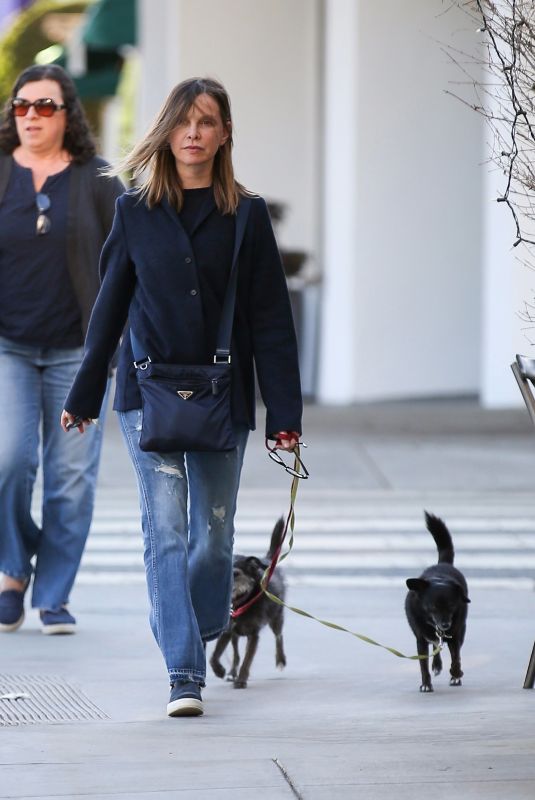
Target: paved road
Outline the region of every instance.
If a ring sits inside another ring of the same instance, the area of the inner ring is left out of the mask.
[[[445,674],[436,679],[434,694],[420,695],[417,665],[288,612],[284,637],[289,665],[281,675],[275,671],[273,640],[268,631],[262,637],[247,691],[239,692],[210,674],[204,695],[207,714],[198,720],[166,719],[167,686],[160,656],[148,630],[146,593],[142,580],[136,493],[131,470],[114,422],[108,428],[94,525],[73,603],[80,629],[75,637],[42,637],[33,611],[19,632],[0,641],[0,692],[28,694],[27,698],[0,702],[0,798],[92,800],[296,800],[412,800],[461,798],[465,800],[532,800],[535,794],[534,693],[521,689],[534,636],[535,437],[523,412],[483,412],[470,402],[388,404],[348,409],[306,409],[307,461],[312,477],[299,491],[295,550],[287,561],[290,602],[411,654],[416,647],[403,613],[404,579],[435,559],[433,544],[423,527],[422,508],[444,516],[453,531],[459,564],[469,576],[471,600],[467,641],[463,650],[464,686],[452,689]],[[264,552],[273,522],[288,504],[288,480],[263,452],[261,435],[254,435],[247,454],[238,520],[237,548]]]

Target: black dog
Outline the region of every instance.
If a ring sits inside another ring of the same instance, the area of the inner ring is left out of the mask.
[[[219,636],[210,661],[213,670],[217,677],[223,678],[226,673],[220,659],[229,642],[232,641],[233,651],[233,662],[228,677],[234,684],[234,688],[246,688],[252,662],[257,649],[260,631],[267,623],[276,637],[276,666],[281,669],[286,665],[282,633],[284,609],[263,594],[242,615],[231,619],[228,629]],[[273,531],[269,550],[264,560],[253,556],[235,555],[233,561],[233,577],[232,605],[235,610],[243,605],[260,591],[260,581],[273,555],[280,543],[284,528],[284,521],[282,517],[276,524]],[[275,569],[269,584],[268,591],[282,600],[285,596],[285,583],[280,569]],[[241,666],[238,645],[238,637],[247,637],[246,651]]]
[[[460,652],[465,637],[468,597],[467,583],[462,573],[453,566],[454,558],[453,542],[448,528],[440,518],[425,512],[426,526],[434,539],[438,550],[438,563],[426,569],[419,578],[412,578],[405,581],[409,590],[406,599],[405,608],[409,624],[416,637],[418,654],[425,657],[420,660],[422,682],[420,692],[432,692],[433,688],[428,665],[428,644],[437,645],[444,638],[447,642],[451,657],[450,686],[460,686],[462,675]],[[438,653],[433,656],[432,665],[433,673],[438,676],[442,669],[441,655]]]

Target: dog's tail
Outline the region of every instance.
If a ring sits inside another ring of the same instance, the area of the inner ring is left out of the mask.
[[[267,558],[271,559],[279,546],[281,542],[284,531],[285,523],[283,516],[276,523],[272,533],[270,545],[269,549],[266,555]]]
[[[445,523],[440,518],[425,511],[425,517],[427,529],[431,534],[437,546],[438,552],[438,562],[454,564],[454,549],[451,535]]]

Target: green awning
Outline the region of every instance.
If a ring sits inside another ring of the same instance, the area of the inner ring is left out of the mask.
[[[87,19],[82,32],[82,38],[86,48],[87,69],[84,74],[72,76],[81,99],[93,100],[114,95],[119,82],[123,60],[120,50],[123,46],[136,44],[136,0],[98,0],[87,10]],[[66,54],[62,53],[54,62],[66,67]]]
[[[113,96],[116,92],[121,73],[122,59],[116,51],[105,51],[99,52],[88,50],[87,55],[87,69],[84,74],[72,77],[80,98],[90,100],[99,99],[103,97]],[[67,64],[67,57],[62,47],[62,53],[52,61],[65,68]]]
[[[136,31],[136,0],[98,0],[88,11],[88,18],[82,34],[83,40],[89,48],[96,50],[116,50],[125,45],[133,45],[137,44]]]

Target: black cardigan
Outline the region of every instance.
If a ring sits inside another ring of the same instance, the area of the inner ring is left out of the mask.
[[[99,276],[98,269],[100,252],[112,225],[116,198],[124,191],[124,186],[118,178],[110,178],[99,175],[99,168],[109,166],[104,159],[95,156],[83,165],[73,163],[69,184],[67,227],[67,263],[75,294],[81,313],[82,330],[85,337],[88,326],[91,310],[99,290]],[[0,154],[0,203],[3,200],[12,169],[13,160],[11,155]]]
[[[128,320],[141,347],[156,362],[184,364],[206,363],[204,324],[195,256],[191,243],[175,211],[166,200],[150,209],[133,191],[118,198],[113,228],[101,254],[102,285],[93,312],[86,341],[84,359],[65,404],[66,411],[84,418],[98,418],[105,389],[108,365]],[[302,404],[296,340],[286,282],[265,202],[261,197],[253,197],[239,256],[238,284],[232,347],[233,383],[233,419],[254,429],[255,423],[254,362],[262,398],[267,408],[266,435],[282,430],[301,431]],[[114,408],[121,411],[141,407],[129,338],[125,336],[121,347]],[[205,213],[218,213],[214,208],[207,207]],[[217,253],[217,240],[212,244]]]

